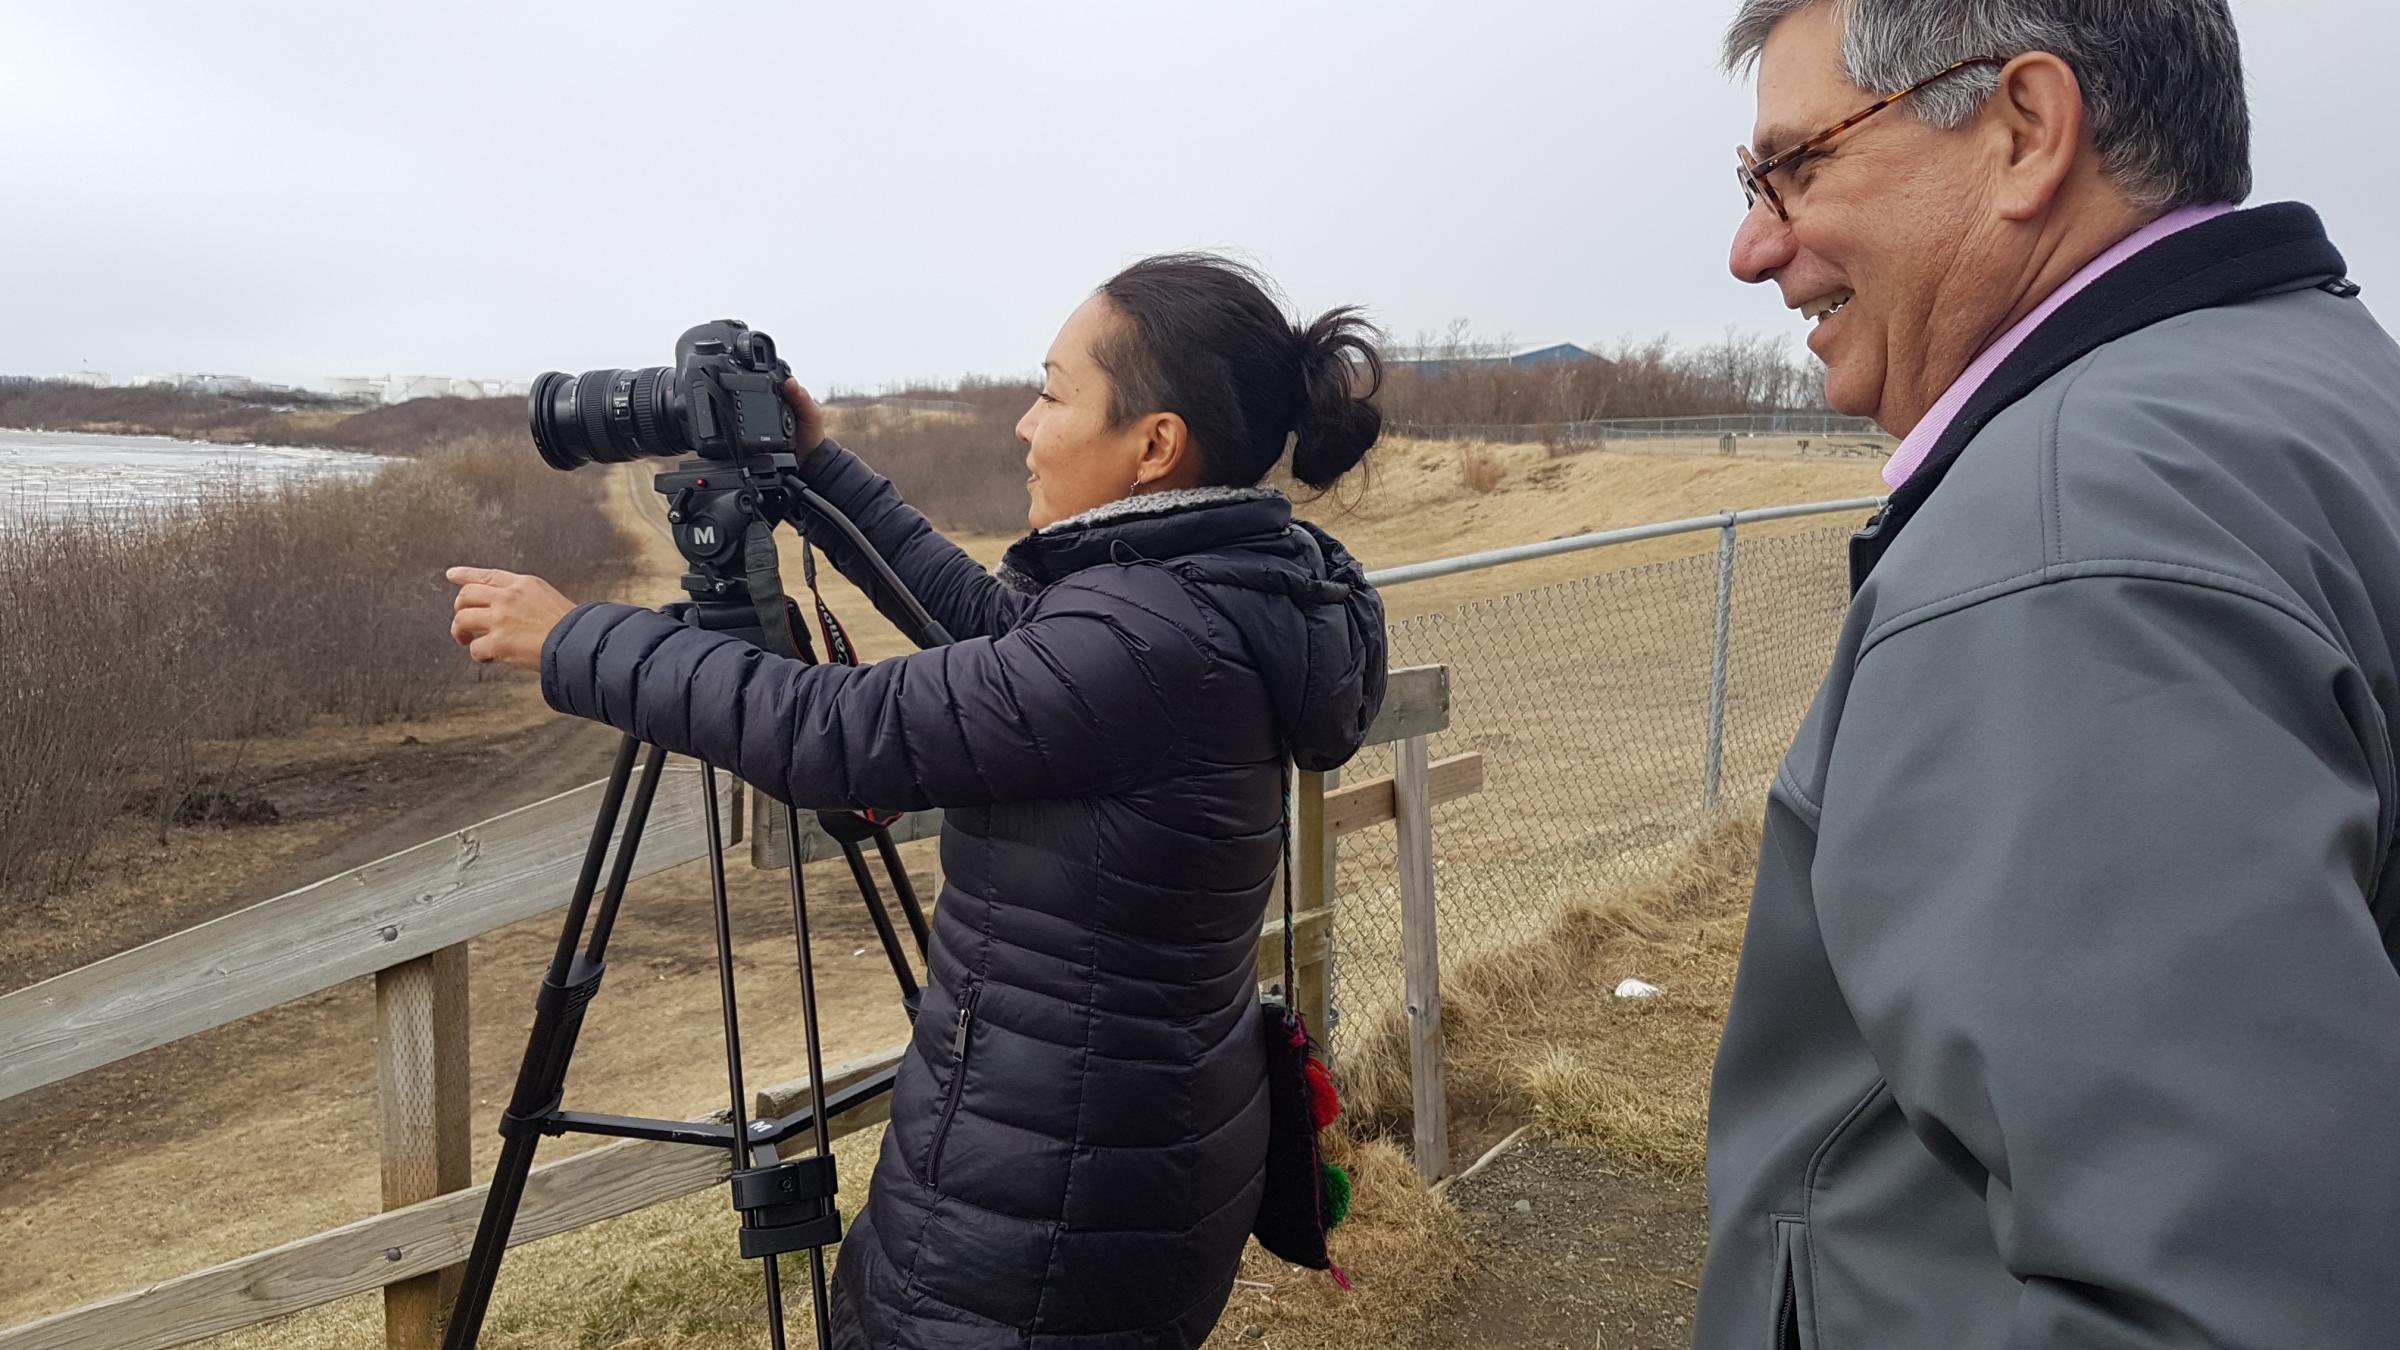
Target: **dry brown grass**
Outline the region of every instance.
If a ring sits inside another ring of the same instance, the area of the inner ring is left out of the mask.
[[[497,1350],[750,1350],[763,1341],[764,1303],[757,1264],[737,1258],[734,1219],[720,1192],[711,1190],[513,1250],[505,1261],[481,1345]],[[1302,1270],[1250,1248],[1226,1313],[1206,1345],[1238,1348],[1259,1343],[1242,1333],[1257,1326],[1284,1350],[1327,1350],[1408,1344],[1407,1329],[1466,1273],[1469,1258],[1456,1212],[1423,1191],[1404,1152],[1386,1142],[1358,1143],[1336,1138],[1329,1153],[1358,1179],[1354,1214],[1337,1233],[1337,1257],[1354,1286],[1346,1295],[1323,1273]],[[383,1343],[380,1298],[369,1295],[345,1299],[268,1324],[200,1342],[211,1350],[369,1350]],[[877,1128],[837,1143],[846,1220],[854,1219],[882,1132]],[[782,1262],[791,1343],[808,1345],[811,1334],[805,1259]]]
[[[1757,812],[1721,814],[1676,860],[1647,883],[1567,909],[1542,940],[1468,959],[1443,975],[1445,1054],[1454,1166],[1461,1166],[1515,1125],[1529,1122],[1550,1136],[1594,1143],[1619,1164],[1686,1182],[1699,1176],[1704,1158],[1708,1078],[1730,993],[1756,850]],[[1420,1188],[1408,1151],[1411,1123],[1406,1023],[1395,1011],[1344,1053],[1340,1066],[1346,1108],[1332,1155],[1358,1178],[1359,1209],[1334,1236],[1333,1249],[1357,1288],[1345,1296],[1323,1279],[1251,1251],[1241,1287],[1210,1345],[1243,1346],[1246,1329],[1257,1327],[1272,1344],[1302,1350],[1367,1350],[1411,1343],[1406,1332],[1467,1273],[1473,1259],[1456,1212]],[[1663,989],[1653,1000],[1616,1000],[1610,991],[1627,974],[1646,978]]]
[[[764,1341],[765,1300],[759,1264],[741,1259],[736,1248],[738,1222],[722,1191],[712,1189],[511,1250],[503,1263],[480,1345],[489,1350],[749,1350]],[[342,1299],[274,1322],[198,1342],[211,1350],[325,1350],[337,1346],[371,1350],[384,1344],[380,1295]],[[845,1183],[841,1200],[846,1224],[854,1219],[883,1131],[878,1127],[836,1142],[834,1153]],[[813,1344],[807,1260],[797,1255],[781,1262],[788,1325],[794,1345]]]
[[[1295,1267],[1250,1246],[1234,1293],[1206,1347],[1245,1347],[1261,1343],[1246,1333],[1255,1327],[1266,1343],[1285,1350],[1359,1350],[1412,1344],[1408,1329],[1467,1273],[1471,1258],[1457,1212],[1422,1188],[1406,1150],[1385,1140],[1356,1141],[1336,1131],[1328,1136],[1327,1156],[1352,1174],[1356,1197],[1351,1215],[1332,1236],[1330,1249],[1354,1287],[1345,1293],[1326,1274]]]
[[[1527,944],[1478,954],[1445,971],[1442,992],[1447,1084],[1457,1157],[1528,1120],[1557,1136],[1594,1140],[1623,1162],[1672,1176],[1697,1176],[1704,1151],[1708,1077],[1730,992],[1756,850],[1757,812],[1723,813],[1652,881],[1563,910],[1546,936]],[[1368,1138],[1406,1140],[1413,1128],[1406,1020],[1397,1008],[1389,1010],[1345,1051],[1341,1066],[1351,1128]],[[1663,991],[1651,1000],[1618,1000],[1612,989],[1627,976],[1645,978]]]
[[[1479,495],[1487,495],[1496,489],[1507,475],[1507,465],[1486,446],[1471,443],[1460,447],[1458,454],[1458,463],[1461,483],[1470,491]]]

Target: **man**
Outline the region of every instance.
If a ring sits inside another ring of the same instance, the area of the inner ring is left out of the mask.
[[[1746,949],[1715,1079],[1709,1162],[1712,1236],[1696,1342],[1716,1347],[2400,1347],[2400,1020],[2392,730],[2400,711],[2400,353],[2363,306],[2313,213],[2295,204],[2237,211],[2251,184],[2239,47],[2223,0],[1747,0],[1728,34],[1728,69],[1756,65],[1758,117],[1731,266],[1812,320],[1831,403],[1904,437],[1889,466],[1892,503],[1853,543],[1854,600],[1829,676],[1773,786]]]

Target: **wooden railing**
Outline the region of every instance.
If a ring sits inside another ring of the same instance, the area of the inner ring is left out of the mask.
[[[446,1278],[465,1259],[487,1187],[468,1184],[474,1121],[466,1078],[467,942],[563,905],[581,862],[603,785],[593,783],[0,997],[0,1099],[6,1099],[371,973],[374,977],[384,1213],[0,1332],[0,1350],[138,1350],[179,1345],[355,1294],[384,1289],[389,1348],[437,1345]],[[1410,919],[1408,1009],[1418,1090],[1418,1166],[1431,1178],[1446,1169],[1440,1105],[1439,998],[1432,938],[1431,804],[1481,790],[1483,761],[1475,754],[1428,765],[1425,738],[1449,724],[1448,669],[1423,667],[1396,672],[1369,743],[1399,743],[1397,775],[1342,788],[1327,775],[1301,774],[1296,788],[1297,1002],[1316,1029],[1329,1027],[1335,840],[1380,822],[1399,820],[1403,909]],[[557,1234],[723,1183],[730,1165],[726,1150],[620,1140],[533,1170],[511,1244]],[[695,767],[677,766],[661,786],[632,869],[637,879],[703,858],[705,847]],[[826,1072],[830,1091],[896,1064],[900,1045]],[[1257,962],[1262,981],[1282,978],[1280,917],[1261,929]],[[793,1111],[807,1090],[802,1079],[759,1092],[756,1115]],[[830,1122],[837,1137],[882,1122],[889,1098]],[[908,815],[893,832],[905,841],[937,832],[939,813]],[[835,855],[836,846],[809,825],[802,861]]]

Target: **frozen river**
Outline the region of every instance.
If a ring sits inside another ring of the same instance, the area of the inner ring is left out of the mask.
[[[129,503],[163,504],[191,500],[209,486],[238,482],[265,484],[292,477],[372,475],[386,460],[379,456],[314,448],[196,443],[157,437],[0,429],[0,520],[22,514],[60,514],[82,507]]]

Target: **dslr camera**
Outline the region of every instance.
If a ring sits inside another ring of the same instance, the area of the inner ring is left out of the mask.
[[[591,370],[578,375],[546,371],[533,382],[529,410],[533,438],[544,461],[558,470],[572,470],[589,463],[622,463],[644,457],[732,461],[750,455],[798,452],[796,419],[780,393],[791,372],[768,335],[735,320],[718,320],[691,328],[677,340],[673,367]]]

